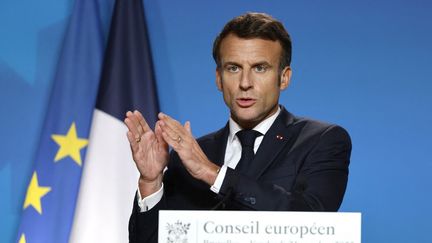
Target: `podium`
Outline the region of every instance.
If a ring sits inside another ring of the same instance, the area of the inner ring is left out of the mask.
[[[306,212],[264,211],[179,211],[163,210],[159,212],[159,226],[158,243],[165,243],[274,243],[361,243],[361,213]]]

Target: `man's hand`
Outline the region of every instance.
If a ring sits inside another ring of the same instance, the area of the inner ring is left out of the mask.
[[[218,166],[210,161],[208,159],[193,136],[191,130],[190,122],[186,122],[184,126],[183,126],[177,121],[165,114],[159,113],[158,117],[159,121],[158,122],[162,131],[162,135],[165,141],[177,152],[185,167],[194,178],[204,181],[209,185],[213,185],[217,176]]]
[[[133,111],[135,112],[128,111],[124,121],[128,128],[127,136],[129,141],[132,152],[132,155],[136,165],[140,173],[139,185],[139,189],[142,197],[145,197],[159,190],[162,184],[163,175],[163,171],[167,164],[169,159],[168,144],[163,140],[162,133],[159,120],[156,124],[154,133],[150,128],[142,115],[139,111]]]

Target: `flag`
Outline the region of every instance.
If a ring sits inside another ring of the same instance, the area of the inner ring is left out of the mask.
[[[32,242],[55,243],[68,242],[79,188],[86,150],[89,142],[88,138],[93,111],[97,95],[103,56],[103,36],[96,1],[92,0],[77,0],[74,5],[65,36],[56,72],[38,147],[34,160],[34,165],[29,177],[29,182],[23,205],[23,210],[17,238],[18,243]],[[32,117],[25,117],[29,123]]]
[[[113,243],[128,241],[128,220],[132,210],[135,192],[137,190],[139,174],[133,161],[126,133],[127,129],[123,122],[127,110],[140,110],[150,124],[154,124],[157,118],[158,106],[150,49],[143,7],[141,0],[117,0],[115,4],[104,61],[96,107],[93,118],[89,146],[86,159],[70,242],[75,243],[92,243],[96,242]]]

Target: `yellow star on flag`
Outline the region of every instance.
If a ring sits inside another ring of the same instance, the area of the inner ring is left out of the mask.
[[[22,234],[20,238],[18,243],[26,243],[26,241],[25,234]]]
[[[51,192],[51,187],[45,187],[39,186],[38,178],[36,172],[34,172],[31,179],[30,184],[29,184],[23,208],[25,209],[31,205],[40,214],[42,214],[41,198],[46,195],[50,190]],[[24,241],[25,243],[25,239],[24,237]]]
[[[59,145],[59,149],[55,157],[54,161],[56,162],[68,156],[70,156],[77,164],[81,166],[82,162],[81,157],[80,150],[89,144],[87,139],[78,138],[77,135],[75,123],[73,122],[66,135],[62,135],[56,134],[52,135],[52,139]]]

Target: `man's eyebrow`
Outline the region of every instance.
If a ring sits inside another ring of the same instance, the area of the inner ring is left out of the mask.
[[[223,64],[224,68],[225,67],[229,65],[241,66],[242,65],[233,61],[228,61],[224,63]]]
[[[263,66],[272,67],[272,66],[269,62],[265,61],[259,61],[261,62],[257,62],[251,65],[254,67],[258,66],[263,65]]]
[[[251,66],[253,67],[261,65],[268,66],[268,67],[272,67],[272,66],[269,62],[265,61],[258,61],[260,62],[253,63]],[[242,65],[239,63],[232,61],[228,61],[224,63],[223,64],[224,68],[225,67],[229,65],[233,65],[241,67]]]

